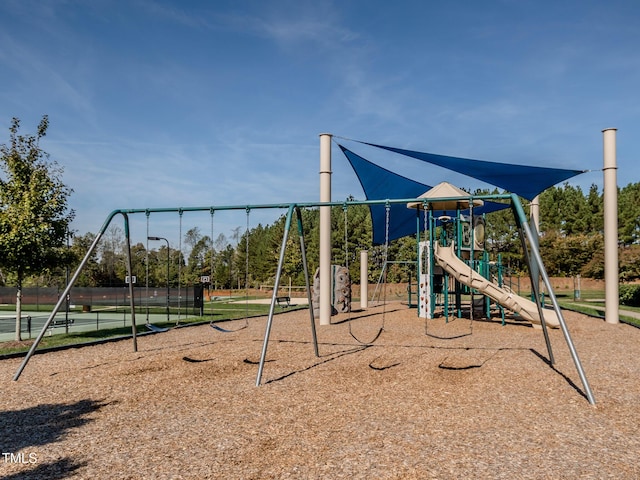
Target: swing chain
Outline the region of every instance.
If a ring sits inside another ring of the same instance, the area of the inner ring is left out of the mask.
[[[384,259],[384,273],[383,304],[383,328],[384,326],[384,320],[386,312],[387,294],[387,287],[388,265],[389,236],[390,214],[390,204],[387,199],[385,206],[385,236]]]
[[[424,237],[423,240],[426,240],[427,236],[427,231],[429,230],[428,221],[428,204],[426,200],[424,200],[423,203],[423,219],[424,225],[423,229],[424,233]]]
[[[249,237],[250,215],[251,208],[247,205],[246,210],[245,254],[246,255],[245,262],[245,313],[244,324],[234,329],[226,328],[220,326],[212,319],[210,323],[210,327],[218,331],[225,333],[232,333],[247,328],[249,325]],[[213,243],[214,229],[213,219],[214,221],[214,208],[210,207],[211,221],[211,252],[212,262],[211,273],[213,274],[214,265],[213,260],[214,248]]]
[[[245,251],[245,256],[246,254],[245,263],[245,288],[247,297],[248,299],[249,281],[249,236],[250,214],[251,209],[248,205],[246,208],[246,216]]]
[[[348,272],[349,270],[349,258],[348,235],[348,215],[347,211],[348,207],[346,203],[343,204],[344,220],[344,244],[345,266]]]
[[[384,283],[383,290],[383,303],[382,320],[381,325],[376,335],[369,341],[363,341],[354,334],[352,328],[351,316],[349,314],[349,323],[348,321],[350,335],[359,343],[366,345],[372,345],[380,336],[385,328],[386,306],[386,298],[387,262],[388,254],[389,234],[390,212],[390,203],[388,199],[385,204],[385,244],[383,252],[384,263],[383,264],[383,274],[381,277]],[[345,222],[346,220],[346,209],[345,211]],[[345,236],[345,247],[346,245],[346,234]]]
[[[385,205],[385,240],[384,259],[385,263],[387,262],[388,258],[389,236],[390,211],[390,204],[388,200],[387,201]]]
[[[210,226],[210,234],[211,248],[210,257],[211,261],[210,272],[210,284],[214,283],[213,282],[214,276],[214,258],[215,254],[214,249],[214,216],[215,210],[212,206],[210,209],[210,219],[211,217]]]

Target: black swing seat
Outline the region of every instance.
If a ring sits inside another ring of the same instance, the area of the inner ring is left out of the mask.
[[[146,327],[147,329],[151,331],[156,333],[160,333],[165,332],[169,330],[168,328],[159,327],[155,325],[148,323],[147,322]]]
[[[279,306],[283,308],[291,306],[290,301],[290,297],[288,296],[280,296],[275,298],[278,305]]]
[[[245,318],[245,324],[235,329],[228,329],[220,326],[213,322],[210,323],[210,327],[220,332],[227,333],[232,333],[244,329],[248,327],[248,321],[247,323]]]
[[[228,333],[232,332],[232,330],[229,330],[214,324],[215,323],[211,323],[210,326],[212,328],[221,332]]]

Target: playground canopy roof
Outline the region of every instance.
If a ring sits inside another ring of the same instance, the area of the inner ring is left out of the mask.
[[[434,187],[415,181],[390,171],[367,160],[344,147],[339,145],[355,172],[364,191],[367,200],[383,200],[389,198],[418,198]],[[414,235],[417,229],[416,218],[416,210],[408,208],[403,204],[389,204],[389,241],[409,235]],[[385,244],[386,205],[369,205],[373,226],[373,244]],[[474,207],[474,214],[488,213],[506,208],[510,206],[503,203],[484,201],[484,205]],[[449,210],[439,210],[436,215],[441,216],[447,215],[455,216],[457,212],[455,207]],[[465,209],[462,213],[469,214],[469,210]]]
[[[510,164],[461,158],[421,152],[363,142],[357,142],[407,156],[439,166],[485,182],[530,200],[546,189],[554,185],[586,171]],[[394,173],[367,160],[343,146],[338,144],[354,170],[364,191],[367,200],[379,200],[395,198],[416,198],[433,187]],[[389,241],[416,233],[415,212],[402,205],[390,205]],[[386,217],[384,205],[371,205],[370,209],[373,223],[373,244],[381,244],[385,243],[385,229]],[[495,202],[485,201],[483,206],[474,208],[474,214],[487,213],[505,208],[505,204]],[[443,210],[439,215],[448,215]],[[452,210],[449,215],[456,213]]]
[[[536,196],[548,188],[572,177],[585,172],[587,170],[577,170],[530,166],[469,159],[415,151],[363,142],[358,142],[363,144],[386,150],[407,156],[451,170],[501,188],[508,192],[514,193],[528,200],[532,200]]]

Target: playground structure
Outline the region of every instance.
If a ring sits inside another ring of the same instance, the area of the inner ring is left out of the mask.
[[[543,321],[546,326],[556,327],[560,325],[556,314],[552,310],[541,309],[543,320],[541,320],[538,304],[503,288],[487,279],[472,268],[454,253],[454,243],[447,247],[442,246],[438,243],[434,243],[433,253],[437,262],[443,269],[454,277],[456,281],[493,300],[502,307],[506,308],[521,316],[525,320],[537,325],[542,325]]]
[[[428,204],[428,208],[418,202],[410,203],[407,207],[422,210],[424,221],[423,240],[418,243],[419,316],[428,319],[434,318],[436,306],[436,296],[442,296],[443,315],[449,316],[449,298],[452,284],[455,297],[455,315],[461,317],[463,286],[471,298],[469,314],[472,319],[475,312],[474,292],[480,295],[480,315],[491,318],[491,300],[499,306],[504,324],[504,309],[510,310],[535,325],[559,326],[557,315],[551,310],[538,308],[538,303],[521,297],[502,284],[502,266],[500,260],[490,263],[484,245],[484,217],[473,215],[474,207],[483,206],[484,200],[470,198],[465,192],[446,182],[442,182],[423,194],[421,198],[434,198],[445,197],[451,200],[435,200]],[[495,275],[490,274],[492,270],[496,271]],[[421,238],[419,230],[416,237]]]
[[[195,211],[239,210],[266,209],[286,209],[284,231],[256,381],[256,386],[260,386],[270,337],[275,308],[278,303],[278,293],[289,232],[295,213],[297,217],[299,239],[307,291],[312,339],[316,356],[319,356],[309,272],[306,257],[305,239],[300,208],[319,208],[320,214],[319,325],[328,325],[332,314],[331,295],[331,207],[341,205],[345,208],[351,205],[366,205],[370,207],[374,224],[374,241],[376,236],[374,207],[384,208],[386,212],[385,243],[389,243],[389,213],[391,206],[402,207],[406,211],[408,206],[429,213],[429,218],[425,215],[425,232],[427,222],[436,221],[432,213],[443,205],[454,201],[459,211],[461,197],[448,195],[427,198],[416,195],[400,198],[370,199],[363,201],[331,202],[331,136],[323,133],[320,137],[320,177],[321,191],[320,202],[259,205],[248,205],[116,210],[110,213],[95,238],[86,255],[73,275],[46,323],[15,374],[14,380],[18,380],[50,324],[61,307],[64,299],[114,218],[119,215],[123,217],[128,274],[132,276],[129,215],[143,213],[148,216],[151,212],[177,212],[182,219],[183,212]],[[473,269],[474,251],[473,232],[471,236],[470,264],[466,264],[453,252],[454,242],[448,247],[432,241],[426,246],[429,251],[428,275],[432,275],[432,258],[460,283],[474,289],[533,322],[539,322],[545,337],[550,363],[555,363],[546,325],[560,327],[583,385],[587,399],[592,404],[596,403],[543,264],[537,245],[536,226],[528,223],[520,199],[516,193],[491,195],[475,195],[465,194],[472,223],[474,206],[489,202],[506,202],[513,212],[515,222],[520,232],[525,259],[529,262],[531,272],[536,272],[532,284],[534,302],[514,298],[512,294],[484,278]],[[542,278],[553,307],[553,314],[544,312],[541,304],[537,275]],[[137,352],[135,312],[133,286],[129,283],[133,348]],[[432,306],[425,306],[422,311],[428,316],[433,314]],[[416,224],[420,224],[420,215],[415,213]],[[428,228],[429,235],[433,235],[434,228]],[[435,292],[430,286],[429,297]]]

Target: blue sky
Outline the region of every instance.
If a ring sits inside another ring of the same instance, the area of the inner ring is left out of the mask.
[[[571,181],[583,188],[602,183],[602,129],[618,128],[618,179],[621,186],[640,180],[640,3],[635,0],[579,1],[516,0],[458,1],[311,1],[1,0],[0,5],[0,144],[7,141],[11,116],[21,118],[23,132],[33,133],[42,114],[50,115],[49,133],[41,145],[65,170],[63,179],[74,191],[69,204],[77,212],[73,227],[80,233],[97,232],[108,213],[117,208],[176,207],[318,201],[319,133],[324,133],[398,147],[492,161],[595,170]],[[338,139],[351,149],[386,168],[427,184],[448,180],[468,189],[483,185],[407,158],[382,153]],[[348,195],[364,198],[356,177],[335,145],[333,151],[333,198],[340,201]],[[178,216],[151,216],[150,235],[166,236],[177,244]],[[245,223],[245,212],[215,218],[222,233]],[[209,214],[184,216],[183,230],[196,226],[209,235]],[[136,218],[134,238],[145,238],[144,225]],[[251,225],[272,220],[262,212],[250,218]]]

